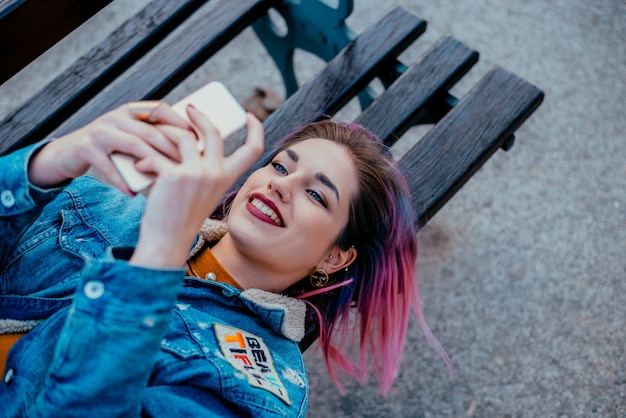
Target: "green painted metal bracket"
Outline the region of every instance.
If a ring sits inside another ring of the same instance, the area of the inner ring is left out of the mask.
[[[286,97],[291,96],[299,87],[294,68],[293,58],[295,50],[300,49],[308,52],[327,62],[331,60],[350,42],[355,38],[356,34],[345,22],[353,10],[353,0],[337,0],[337,6],[333,7],[323,0],[282,0],[268,13],[253,23],[253,29],[280,71],[285,87]],[[425,113],[414,124],[434,124],[442,117],[458,102],[455,97],[448,94],[430,105]],[[408,68],[396,60],[376,75],[386,89]],[[375,95],[369,87],[358,94],[361,109],[365,109],[374,101]],[[281,16],[278,19],[276,13]]]
[[[279,69],[284,81],[286,96],[288,97],[298,89],[298,82],[295,74],[293,62],[294,53],[296,49],[304,50],[318,57],[327,62],[337,55],[357,35],[346,25],[345,20],[353,12],[353,0],[339,0],[336,8],[321,0],[283,0],[274,9],[282,18],[284,22],[277,22],[270,12],[253,24],[254,30]],[[374,99],[374,94],[367,89],[358,95],[362,109],[366,108]],[[401,74],[397,73],[394,79]]]

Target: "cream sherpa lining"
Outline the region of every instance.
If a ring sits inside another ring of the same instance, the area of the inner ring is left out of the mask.
[[[194,247],[190,250],[189,257],[190,258],[199,252],[206,244],[217,241],[223,237],[227,233],[228,229],[225,222],[208,218],[206,218],[201,227],[198,234],[198,239]]]
[[[25,333],[33,329],[37,325],[42,321],[38,320],[22,320],[4,319],[0,319],[0,334],[21,333]]]
[[[305,334],[306,305],[304,301],[287,296],[258,289],[246,289],[240,295],[240,297],[268,309],[279,309],[285,312],[284,320],[282,324],[280,332],[287,338],[295,342],[300,342],[303,338]]]

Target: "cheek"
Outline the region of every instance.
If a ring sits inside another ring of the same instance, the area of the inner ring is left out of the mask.
[[[298,243],[298,247],[304,247],[304,250],[308,252],[323,253],[335,244],[338,236],[342,229],[341,224],[337,219],[324,215],[314,216],[312,213],[307,216],[303,216],[297,221],[300,225],[295,234],[294,241]]]
[[[330,241],[318,236],[308,235],[302,234],[290,240],[288,245],[285,245],[280,253],[281,262],[286,263],[285,265],[294,269],[299,269],[306,268],[307,270],[313,267],[323,259],[327,254],[328,249],[331,248]]]
[[[245,193],[241,192],[239,192],[231,202],[231,211],[240,209],[244,203],[245,199],[246,201]]]

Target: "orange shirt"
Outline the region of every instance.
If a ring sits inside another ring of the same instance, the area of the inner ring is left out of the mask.
[[[207,280],[213,280],[229,284],[240,290],[244,290],[237,282],[221,265],[208,247],[195,255],[187,262],[187,275],[196,277]]]

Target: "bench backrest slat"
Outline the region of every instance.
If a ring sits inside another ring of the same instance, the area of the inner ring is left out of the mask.
[[[10,0],[4,3],[0,10],[0,85],[6,81],[30,63],[40,55],[111,2],[113,0],[57,0],[53,1],[47,0]]]
[[[424,32],[427,23],[403,9],[395,8],[374,25],[369,28],[348,45],[313,79],[308,81],[275,112],[265,122],[266,136],[266,144],[268,148],[285,135],[302,124],[320,119],[323,115],[333,115],[360,92],[374,77],[384,63],[391,61]]]
[[[91,101],[88,106],[73,115],[58,128],[51,133],[55,137],[79,128],[102,114],[124,103],[137,100],[161,98],[182,81],[227,43],[265,12],[276,0],[241,0],[235,1],[221,0],[215,7],[207,10],[200,10],[182,24],[175,34],[154,47],[138,64],[109,84],[105,90]]]
[[[414,124],[420,113],[434,98],[444,95],[462,76],[466,74],[478,60],[478,53],[450,37],[444,37],[425,53],[423,57],[405,71],[371,106],[366,109],[357,117],[356,121],[378,135],[389,147]]]
[[[154,0],[114,31],[103,41],[77,60],[74,64],[58,76],[20,107],[0,122],[0,155],[17,147],[36,142],[49,134],[95,95],[109,84],[164,38],[175,28],[207,0]],[[52,5],[57,2],[45,2]]]
[[[530,83],[499,67],[495,67],[480,80],[458,103],[451,111],[405,154],[401,162],[401,167],[409,179],[414,209],[417,213],[419,226],[423,225],[444,205],[535,110],[543,100],[543,92]]]

